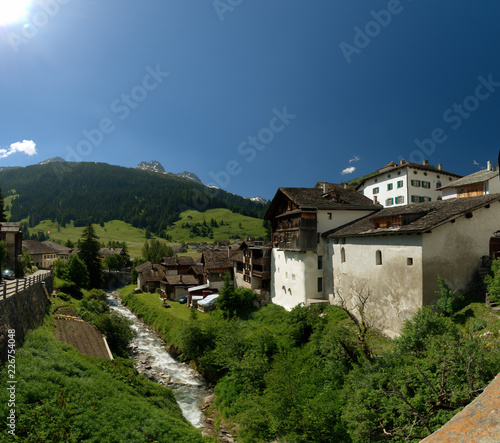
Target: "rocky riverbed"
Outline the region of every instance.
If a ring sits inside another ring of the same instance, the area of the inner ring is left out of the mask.
[[[129,347],[130,355],[135,361],[135,366],[138,372],[145,375],[151,380],[172,389],[185,418],[196,427],[202,430],[204,434],[211,435],[217,437],[219,441],[230,443],[234,441],[230,431],[223,429],[215,430],[215,417],[206,415],[207,411],[213,411],[212,405],[214,398],[213,392],[208,386],[202,376],[190,366],[171,357],[166,348],[166,343],[153,331],[123,304],[115,291],[108,295],[108,303],[111,308],[132,321],[132,327],[136,334]]]

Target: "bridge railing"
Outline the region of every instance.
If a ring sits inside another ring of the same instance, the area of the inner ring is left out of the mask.
[[[46,271],[44,272],[40,272],[26,277],[13,280],[9,281],[3,280],[0,286],[0,300],[13,296],[27,289],[31,286],[37,283],[41,283],[51,277],[51,271]]]

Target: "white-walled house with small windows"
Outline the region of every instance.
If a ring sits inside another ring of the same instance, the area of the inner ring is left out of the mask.
[[[441,188],[451,182],[462,177],[456,174],[444,171],[441,164],[436,168],[428,164],[428,160],[424,160],[422,165],[401,160],[399,165],[392,162],[380,169],[376,173],[364,178],[356,187],[357,190],[369,198],[385,207],[406,205],[408,204],[438,200],[442,198],[442,193]]]
[[[474,278],[484,256],[497,256],[500,252],[500,193],[481,196],[430,202],[382,209],[355,222],[323,234],[327,241],[326,253],[327,267],[332,273],[332,282],[325,289],[332,305],[340,303],[341,298],[349,300],[351,309],[358,293],[369,295],[366,312],[373,324],[390,336],[396,336],[400,331],[404,320],[408,319],[421,307],[435,302],[438,276],[442,277],[451,289],[460,293],[465,291]]]
[[[329,272],[325,277],[325,247],[326,241],[320,234],[356,220],[383,208],[357,192],[352,186],[320,182],[313,188],[279,188],[268,209],[264,218],[271,221],[272,231],[271,278],[271,302],[290,309],[301,303],[308,304],[318,302],[329,302],[325,287],[332,278]]]
[[[492,167],[492,162],[488,160],[486,168],[442,186],[440,189],[442,191],[443,199],[469,197],[488,194],[500,193],[500,185],[498,165]]]

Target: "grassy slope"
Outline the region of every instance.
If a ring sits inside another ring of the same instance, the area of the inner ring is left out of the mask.
[[[262,220],[237,214],[225,209],[213,209],[202,213],[195,211],[187,211],[181,214],[181,218],[168,233],[173,239],[170,245],[183,243],[183,241],[190,242],[225,240],[232,234],[237,233],[246,236],[265,236],[265,231],[262,225]],[[102,243],[106,244],[111,240],[122,242],[126,240],[131,257],[139,257],[145,241],[145,230],[136,228],[124,222],[116,220],[104,224],[104,228],[96,224],[94,228]],[[30,229],[30,233],[43,232],[51,231],[50,240],[64,244],[68,239],[75,243],[80,239],[83,227],[76,227],[72,224],[58,229],[58,224],[51,221],[44,221]],[[192,224],[197,222],[202,223],[204,219],[209,223],[212,218],[216,219],[218,223],[222,220],[228,224],[218,228],[214,228],[214,239],[199,237],[189,238],[189,229],[182,229],[181,224],[188,222]],[[239,229],[239,222],[243,228]]]
[[[213,209],[202,212],[192,210],[186,211],[181,214],[181,219],[175,223],[173,227],[166,232],[177,242],[193,242],[221,240],[228,240],[230,236],[237,235],[243,238],[249,236],[254,237],[265,236],[265,231],[262,220],[238,214],[226,209]],[[217,228],[213,228],[214,236],[213,240],[209,240],[203,237],[189,237],[190,232],[189,229],[182,229],[181,225],[187,223],[191,225],[205,221],[209,225],[212,218],[219,223],[223,220],[225,224]],[[241,222],[242,228],[238,227]]]
[[[180,304],[176,302],[169,302],[171,308],[164,308],[157,294],[146,293],[138,294],[133,293],[135,285],[129,285],[119,291],[122,299],[127,306],[142,320],[161,335],[167,342],[172,343],[173,337],[172,332],[190,318],[191,312],[186,304]],[[208,315],[204,315],[200,313],[198,317],[200,320],[208,317]]]
[[[107,361],[84,356],[70,346],[55,340],[51,318],[50,316],[46,325],[27,335],[24,345],[16,352],[16,435],[23,441],[29,442],[42,441],[94,442],[107,441],[166,441],[191,442],[202,441],[201,433],[184,420],[170,390],[149,381],[143,376],[137,375],[128,360]],[[3,388],[0,392],[0,415],[7,417],[7,391]],[[7,364],[0,371],[2,380],[7,380]],[[0,442],[6,436],[5,427],[0,435]]]

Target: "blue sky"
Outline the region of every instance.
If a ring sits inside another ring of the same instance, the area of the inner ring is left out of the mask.
[[[496,161],[500,144],[500,34],[498,30],[500,3],[492,0],[482,2],[414,0],[365,1],[341,0],[142,0],[33,0],[24,19],[0,27],[0,166],[24,166],[57,156],[70,160],[101,162],[133,167],[142,161],[158,160],[168,172],[192,171],[205,182],[247,197],[258,195],[271,199],[279,186],[311,187],[318,181],[342,182],[373,171],[392,161],[428,161],[432,164],[442,163],[445,170],[466,175],[486,166],[486,160]]]

